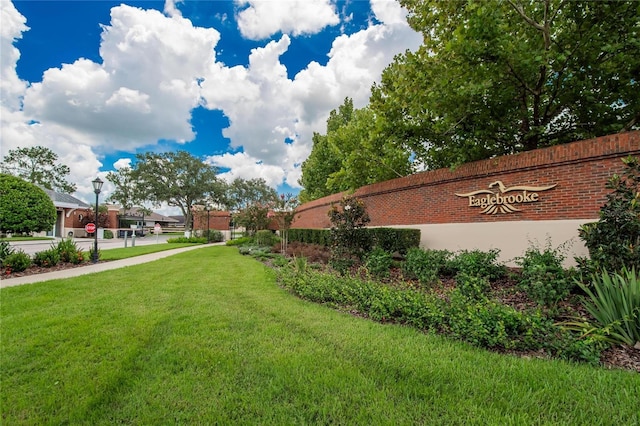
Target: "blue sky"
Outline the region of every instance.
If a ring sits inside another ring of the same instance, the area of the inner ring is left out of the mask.
[[[217,167],[223,179],[262,177],[280,192],[297,192],[300,166],[311,150],[313,132],[324,133],[329,110],[337,108],[348,95],[358,108],[367,104],[371,86],[397,53],[418,48],[422,37],[407,26],[404,12],[395,0],[346,0],[130,1],[0,1],[2,15],[0,49],[1,71],[1,156],[14,148],[41,145],[51,148],[71,170],[70,179],[78,184],[77,198],[92,200],[91,179],[129,164],[136,153],[186,150]],[[106,199],[112,189],[106,184],[103,192]]]

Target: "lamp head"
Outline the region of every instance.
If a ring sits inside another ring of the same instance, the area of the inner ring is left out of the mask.
[[[98,194],[101,192],[102,184],[103,186],[103,182],[99,177],[95,177],[97,178],[93,180],[92,183],[94,190],[95,193]]]

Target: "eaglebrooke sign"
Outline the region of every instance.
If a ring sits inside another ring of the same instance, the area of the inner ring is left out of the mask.
[[[520,210],[516,205],[535,202],[539,202],[539,192],[545,191],[554,188],[557,184],[546,186],[524,186],[522,185],[507,187],[500,181],[495,181],[487,187],[492,188],[498,185],[499,192],[488,189],[483,189],[467,193],[456,193],[455,195],[461,197],[468,197],[469,207],[481,207],[481,214],[512,213]]]

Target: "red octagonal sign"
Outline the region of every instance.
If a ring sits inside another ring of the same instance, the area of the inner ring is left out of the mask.
[[[93,223],[87,223],[85,226],[85,231],[88,233],[94,233],[96,229],[95,224]]]

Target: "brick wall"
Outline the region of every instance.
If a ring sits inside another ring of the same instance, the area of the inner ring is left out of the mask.
[[[371,219],[370,226],[388,226],[519,221],[551,221],[575,219],[597,219],[599,210],[605,199],[607,191],[604,187],[609,177],[625,168],[620,159],[629,155],[640,155],[640,131],[606,136],[462,165],[453,170],[443,169],[424,172],[359,188],[353,195],[364,201]],[[538,192],[539,201],[513,205],[521,210],[512,213],[480,214],[480,207],[470,207],[468,198],[454,195],[485,189],[500,194],[497,186],[489,188],[490,184],[499,180],[507,187],[556,185],[553,189]],[[330,226],[327,214],[331,204],[339,201],[344,194],[333,195],[299,206],[293,228],[325,228]]]
[[[223,211],[209,211],[209,229],[221,230],[222,231],[231,229],[229,225],[230,224],[231,216],[229,212]],[[199,229],[203,230],[207,228],[207,211],[196,211],[194,214],[193,230],[197,230]]]

